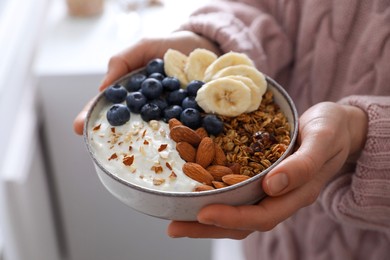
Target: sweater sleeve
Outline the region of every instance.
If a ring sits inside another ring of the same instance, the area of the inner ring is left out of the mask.
[[[234,1],[214,1],[192,14],[187,22],[181,26],[180,30],[189,30],[205,37],[216,43],[223,52],[234,51],[245,53],[254,61],[258,69],[270,76],[275,78],[291,65],[293,57],[293,49],[294,39],[298,25],[298,1],[283,1],[265,0],[261,1],[249,0],[236,2]]]
[[[321,195],[322,202],[329,214],[337,221],[358,226],[362,229],[367,229],[378,230],[390,234],[390,96],[351,96],[343,99],[338,103],[356,106],[364,110],[368,116],[368,131],[365,146],[356,160],[346,173],[340,175],[328,184]]]

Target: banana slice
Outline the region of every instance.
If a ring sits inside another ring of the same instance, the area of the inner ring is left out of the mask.
[[[232,117],[237,116],[247,111],[250,104],[251,96],[251,92],[250,88],[240,81],[225,77],[210,81],[206,83],[199,89],[197,93],[196,100],[198,104],[205,112],[210,113],[215,113],[219,115]]]
[[[206,49],[199,48],[194,50],[189,54],[184,70],[188,79],[189,82],[193,80],[203,80],[205,71],[208,66],[216,60],[217,60],[218,56],[214,53]]]
[[[163,59],[164,61],[164,69],[167,76],[175,77],[178,78],[181,83],[182,86],[186,86],[189,82],[187,78],[185,71],[184,73],[184,68],[187,62],[188,57],[184,54],[176,50],[172,49],[168,49],[164,55]]]
[[[233,66],[227,67],[221,70],[212,77],[212,79],[216,79],[228,76],[237,75],[238,75],[250,78],[260,90],[260,96],[262,96],[266,91],[267,87],[267,83],[264,75],[260,72],[254,67],[246,65],[237,65]]]
[[[211,64],[207,67],[203,80],[206,82],[211,80],[216,73],[225,68],[228,67],[236,65],[245,65],[254,67],[254,64],[252,60],[245,54],[234,52],[229,52],[224,54],[218,58]]]
[[[244,76],[237,75],[233,76],[228,76],[224,78],[228,78],[236,80],[243,82],[246,86],[250,88],[251,92],[251,100],[250,104],[248,108],[245,112],[248,113],[254,111],[258,109],[261,103],[262,99],[262,94],[260,90],[250,78]]]

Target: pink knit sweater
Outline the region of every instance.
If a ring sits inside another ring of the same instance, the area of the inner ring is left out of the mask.
[[[325,187],[316,203],[303,209],[271,231],[263,233],[255,232],[244,242],[247,259],[292,259],[329,260],[365,259],[381,260],[390,259],[390,0],[343,0],[337,1],[319,0],[244,0],[242,1],[212,1],[210,5],[197,11],[181,29],[193,31],[215,41],[224,52],[232,50],[246,53],[254,60],[258,68],[284,85],[295,102],[300,113],[304,112],[307,108],[321,101],[331,101],[345,103],[360,107],[367,112],[369,120],[368,132],[366,144],[359,157],[347,164],[339,174]]]

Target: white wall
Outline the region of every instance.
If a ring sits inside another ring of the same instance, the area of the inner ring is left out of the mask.
[[[0,96],[0,120],[7,123],[7,127],[2,127],[0,137],[0,148],[8,147],[10,134],[13,130],[13,125],[15,121],[15,116],[19,107],[18,103],[27,86],[25,81],[30,77],[33,56],[39,39],[40,29],[45,17],[45,10],[49,0],[13,0],[11,1],[6,1],[3,5],[0,18]],[[7,149],[0,149],[0,166],[3,159]]]
[[[46,188],[46,175],[38,137],[38,116],[35,109],[35,97],[34,78],[31,72],[31,66],[44,19],[48,0],[14,0],[3,2],[1,7],[0,24],[0,116],[1,126],[0,135],[0,230],[4,247],[3,254],[6,260],[43,259],[58,259],[56,240],[50,205],[50,198]],[[37,239],[38,234],[41,239]]]

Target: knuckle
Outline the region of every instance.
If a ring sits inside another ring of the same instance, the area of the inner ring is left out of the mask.
[[[312,179],[317,168],[317,165],[314,160],[310,155],[306,155],[304,156],[300,156],[301,164],[302,166],[301,173],[305,179],[306,180],[310,180]]]
[[[305,200],[304,206],[308,206],[314,203],[317,199],[319,195],[320,191],[315,187],[309,186],[306,192],[305,193],[305,197],[304,202]]]
[[[274,219],[269,219],[265,221],[260,224],[258,230],[262,232],[269,231],[273,229],[277,226],[278,223],[279,222]]]
[[[252,232],[250,231],[241,231],[243,232],[239,232],[235,234],[232,238],[232,239],[239,240],[243,240],[247,238]]]
[[[117,54],[113,56],[109,59],[109,63],[108,63],[110,67],[116,64],[124,62],[122,61],[122,57],[118,54]]]
[[[139,43],[140,45],[149,44],[154,41],[154,38],[150,36],[145,36],[139,40]]]

